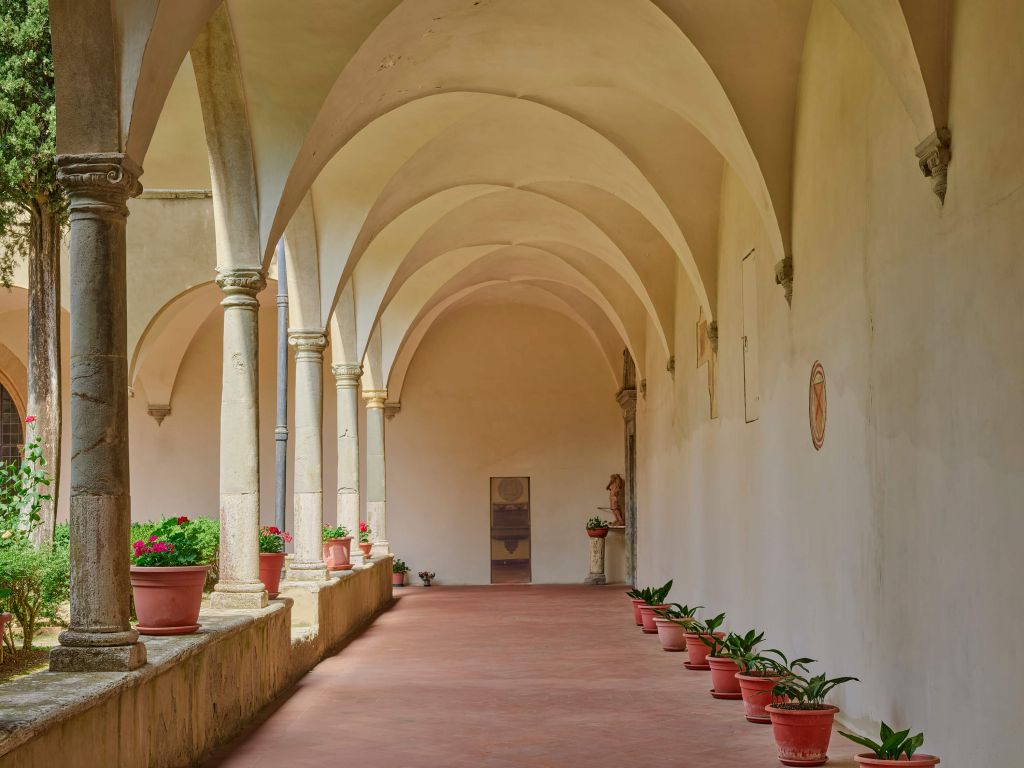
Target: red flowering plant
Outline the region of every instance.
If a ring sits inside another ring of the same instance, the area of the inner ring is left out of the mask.
[[[347,528],[340,524],[336,526],[325,525],[323,526],[322,539],[325,542],[331,540],[345,538],[349,536],[350,534]]]
[[[359,527],[359,543],[369,543],[372,530],[366,522],[360,522]]]
[[[291,542],[292,538],[291,534],[274,526],[262,526],[259,530],[259,549],[260,553],[266,553],[270,554],[283,552],[285,543]]]
[[[170,517],[162,521],[147,538],[137,540],[132,543],[131,564],[142,567],[159,567],[204,565],[199,527],[190,522],[188,516]]]

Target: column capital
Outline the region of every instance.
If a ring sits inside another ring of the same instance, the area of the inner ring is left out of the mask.
[[[126,203],[128,198],[138,196],[143,190],[137,178],[142,175],[142,168],[124,153],[92,153],[92,154],[57,155],[57,180],[67,191],[70,198],[69,211],[72,218],[83,215],[104,218],[125,218],[129,214]]]
[[[331,365],[331,370],[338,383],[344,383],[351,384],[354,388],[357,384],[362,375],[362,368],[359,364],[345,363]]]
[[[224,267],[218,269],[217,284],[225,295],[221,305],[227,307],[236,306],[254,309],[258,306],[256,295],[266,287],[266,280],[262,271],[254,267]]]
[[[375,409],[384,409],[387,396],[387,389],[372,389],[370,390],[363,390],[362,395],[368,408]]]
[[[951,134],[947,128],[940,128],[925,139],[914,149],[922,175],[932,180],[933,191],[943,204],[947,186],[948,167],[951,159]]]
[[[310,354],[320,359],[327,344],[327,338],[324,332],[320,330],[296,329],[288,329],[288,344],[296,348],[296,359],[309,359]]]

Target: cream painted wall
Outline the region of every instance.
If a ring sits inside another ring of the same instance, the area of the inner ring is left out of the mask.
[[[1016,765],[1021,705],[1024,618],[1018,607],[1024,567],[1017,551],[1024,538],[1024,453],[1022,447],[1024,364],[1019,352],[1024,330],[1024,264],[1019,253],[1024,217],[1024,167],[1014,146],[1024,124],[1024,57],[1014,54],[1013,34],[1024,27],[1024,7],[981,1],[956,5],[950,126],[954,147],[945,207],[940,207],[912,156],[917,137],[895,94],[861,42],[829,2],[815,3],[804,57],[796,150],[794,220],[795,291],[791,310],[774,282],[764,234],[753,207],[732,173],[725,178],[719,242],[719,419],[709,420],[705,368],[694,369],[697,303],[687,284],[679,283],[674,381],[655,345],[648,345],[648,395],[640,401],[639,580],[647,584],[675,577],[674,599],[728,611],[730,629],[763,628],[772,646],[821,659],[824,671],[861,677],[835,695],[848,723],[872,731],[880,719],[926,731],[926,750],[952,765]],[[759,255],[761,418],[747,425],[743,414],[740,262],[752,247]],[[815,452],[808,428],[808,380],[813,361],[822,360],[828,380],[828,425],[823,448]]]
[[[589,571],[589,547],[583,527],[599,506],[607,505],[606,478],[623,467],[621,411],[616,403],[614,382],[598,347],[574,322],[550,310],[513,304],[459,306],[443,316],[427,334],[412,363],[402,396],[402,410],[387,426],[389,539],[394,553],[408,562],[414,574],[422,569],[436,571],[438,584],[489,584],[489,478],[493,476],[527,476],[531,477],[532,573],[534,583],[580,583]],[[616,562],[622,580],[621,559]]]

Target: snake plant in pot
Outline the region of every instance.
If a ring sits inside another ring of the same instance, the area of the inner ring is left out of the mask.
[[[725,699],[741,699],[742,695],[739,682],[736,676],[741,670],[738,659],[751,655],[758,644],[763,641],[764,633],[751,629],[745,634],[729,633],[724,639],[720,640],[712,636],[701,636],[701,640],[709,649],[708,661],[711,671],[712,685],[711,694],[714,698]]]
[[[686,651],[685,633],[696,612],[701,606],[691,607],[672,602],[667,608],[655,610],[655,616],[654,620],[663,651]]]
[[[653,634],[658,631],[654,623],[654,610],[667,608],[665,601],[672,587],[674,581],[670,580],[660,587],[649,587],[638,590],[632,590],[627,593],[635,601],[634,606],[635,615],[638,619],[637,624],[642,626],[643,632]]]
[[[753,723],[769,724],[771,720],[765,708],[769,704],[788,701],[783,697],[773,697],[771,692],[775,684],[794,671],[807,671],[806,665],[814,662],[813,658],[800,658],[789,661],[784,653],[776,649],[768,649],[761,652],[753,649],[748,653],[733,657],[740,669],[735,678],[739,683],[743,701],[746,719]]]
[[[919,768],[930,768],[941,761],[937,756],[925,754],[917,754],[917,750],[923,745],[924,739],[923,732],[910,737],[910,729],[896,731],[882,721],[880,729],[880,738],[877,743],[871,739],[840,731],[840,735],[872,751],[868,753],[862,753],[854,757],[860,765],[878,768],[917,766]]]
[[[724,632],[718,631],[724,622],[726,614],[724,612],[712,618],[701,621],[696,619],[689,622],[685,636],[688,654],[688,660],[685,664],[686,668],[692,670],[709,670],[710,666],[707,660],[708,655],[717,641],[724,637]],[[703,641],[706,637],[708,642]]]
[[[859,679],[854,677],[827,678],[824,674],[807,677],[792,671],[774,685],[771,692],[773,696],[784,697],[789,701],[767,705],[766,710],[770,716],[780,761],[785,765],[796,766],[818,766],[827,763],[827,753],[833,722],[839,708],[825,703],[826,696],[839,685]]]

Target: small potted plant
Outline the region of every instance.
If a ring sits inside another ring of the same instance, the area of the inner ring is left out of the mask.
[[[370,538],[372,534],[372,530],[365,521],[359,523],[358,537],[359,547],[366,559],[370,559],[373,544]]]
[[[194,633],[201,627],[197,622],[208,565],[203,563],[198,532],[186,516],[164,519],[147,539],[132,542],[130,578],[138,620],[137,630],[144,635],[177,635]]]
[[[711,696],[720,699],[742,699],[742,693],[737,675],[741,670],[738,659],[751,655],[758,644],[763,641],[764,633],[759,633],[752,629],[745,634],[730,633],[722,640],[709,636],[701,636],[701,640],[709,649],[708,662],[711,672],[712,683]]]
[[[645,596],[649,593],[651,588],[646,588],[640,589],[635,587],[625,593],[630,598],[635,626],[642,626],[642,621],[640,613],[640,606],[646,602]]]
[[[837,686],[858,679],[850,676],[829,679],[823,674],[807,678],[792,671],[774,685],[771,692],[773,696],[785,697],[788,701],[769,705],[765,708],[770,716],[780,761],[785,765],[814,766],[824,765],[827,761],[827,752],[835,715],[841,710],[837,707],[824,703],[825,696]]]
[[[409,567],[402,559],[395,557],[392,564],[393,574],[392,573],[393,582],[392,580],[393,586],[400,587],[405,586],[406,580],[406,575],[410,569]]]
[[[663,650],[673,652],[686,650],[685,634],[696,613],[702,606],[691,607],[672,602],[666,609],[656,611],[654,620]]]
[[[670,580],[659,588],[650,588],[641,592],[644,602],[639,606],[642,630],[646,634],[656,634],[658,630],[654,622],[655,610],[662,610],[668,607],[665,601],[674,581]]]
[[[715,643],[724,636],[724,632],[718,631],[724,622],[726,614],[722,613],[712,618],[703,621],[697,620],[689,621],[685,635],[688,654],[688,661],[683,665],[689,670],[709,670],[710,666],[707,660],[709,652],[715,647]]]
[[[586,524],[586,529],[589,536],[593,538],[605,538],[608,534],[610,523],[596,516],[589,519]]]
[[[322,532],[322,555],[329,571],[347,570],[352,568],[350,553],[351,537],[346,527],[342,525],[331,526],[324,524]]]
[[[841,731],[840,735],[860,745],[870,749],[872,753],[864,753],[854,756],[859,765],[877,768],[916,766],[923,768],[929,768],[939,763],[940,759],[936,756],[916,753],[923,744],[924,738],[923,732],[911,737],[910,730],[895,731],[883,721],[880,728],[880,742]]]
[[[791,663],[782,652],[776,649],[768,649],[763,652],[754,651],[734,658],[741,669],[736,675],[741,690],[746,719],[752,723],[769,724],[771,719],[765,707],[770,704],[788,701],[783,697],[773,697],[771,692],[776,683],[795,670],[807,671],[806,664],[814,663],[814,659],[804,658],[795,659]]]
[[[262,526],[259,531],[259,559],[260,579],[266,588],[270,598],[276,598],[279,593],[280,581],[285,558],[284,544],[292,540],[291,535],[279,529],[275,526]]]

